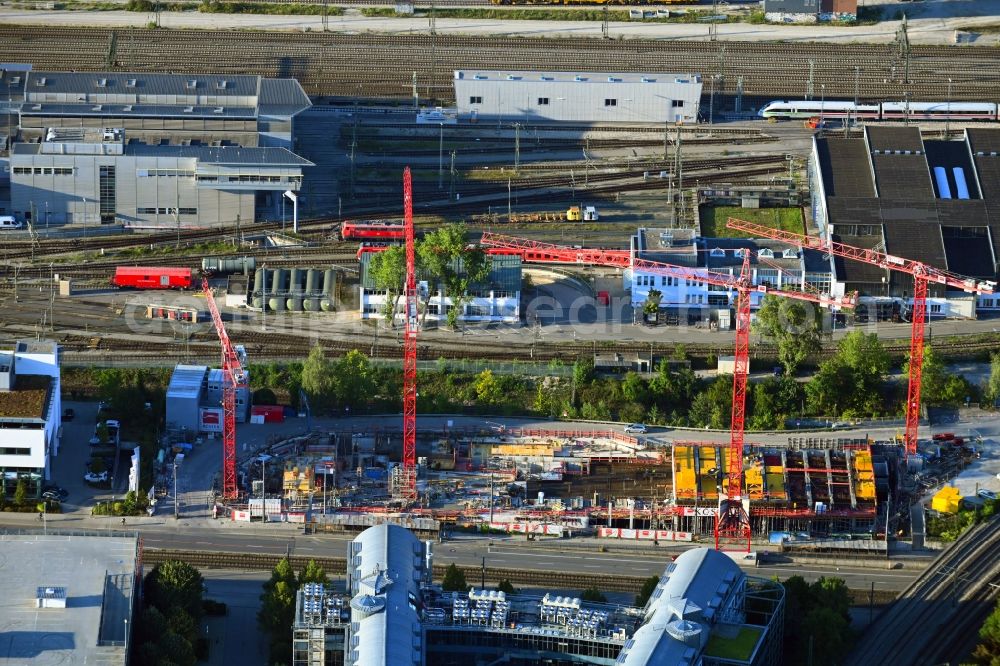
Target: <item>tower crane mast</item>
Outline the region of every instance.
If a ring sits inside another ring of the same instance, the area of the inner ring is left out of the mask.
[[[926,312],[928,285],[932,283],[974,294],[993,294],[997,284],[990,281],[976,280],[934,267],[919,261],[903,258],[875,250],[859,248],[825,238],[814,237],[773,228],[729,217],[726,224],[727,228],[743,231],[757,237],[774,239],[804,248],[810,248],[828,254],[876,266],[885,270],[903,273],[912,276],[914,284],[911,324],[910,357],[904,438],[907,456],[912,456],[917,452]]]
[[[236,476],[236,422],[235,418],[236,390],[247,385],[247,377],[240,357],[230,340],[206,276],[202,282],[202,287],[221,346],[223,381],[222,401],[223,411],[223,478],[222,489],[224,499],[235,499],[239,493]]]
[[[416,496],[416,409],[417,387],[417,336],[419,327],[418,304],[415,269],[415,249],[412,206],[412,178],[410,168],[406,167],[403,176],[406,272],[404,295],[405,299],[405,311],[403,387],[403,494],[412,501]]]

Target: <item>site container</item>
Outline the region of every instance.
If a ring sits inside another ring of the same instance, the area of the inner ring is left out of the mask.
[[[112,282],[116,287],[123,288],[150,289],[186,289],[191,287],[192,281],[192,273],[190,268],[172,267],[127,267],[121,266],[116,268]]]
[[[251,418],[255,416],[263,418],[263,423],[282,423],[284,420],[284,408],[279,405],[255,405],[251,407]]]

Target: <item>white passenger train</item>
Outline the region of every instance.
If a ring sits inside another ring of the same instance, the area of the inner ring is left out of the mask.
[[[998,121],[998,105],[994,103],[964,102],[885,102],[874,104],[855,104],[851,101],[774,101],[762,106],[757,115],[763,118],[777,118],[806,119],[821,116],[825,118],[848,118],[862,120],[892,120],[903,119],[936,121],[934,120]]]

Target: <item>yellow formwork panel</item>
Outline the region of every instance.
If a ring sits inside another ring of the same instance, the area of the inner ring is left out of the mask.
[[[855,495],[859,500],[870,500],[875,499],[875,491],[874,476],[870,451],[858,451],[853,454],[854,467]]]
[[[700,492],[703,496],[714,498],[718,496],[715,477],[709,473],[709,470],[718,467],[717,452],[716,448],[711,446],[701,446],[699,449],[700,469],[699,467],[698,487]]]
[[[674,460],[676,492],[679,496],[683,496],[695,493],[696,483],[696,476],[694,466],[695,459],[694,452],[694,447],[686,446],[676,446],[673,452]]]

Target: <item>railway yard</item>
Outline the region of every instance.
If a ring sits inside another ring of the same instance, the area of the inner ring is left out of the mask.
[[[30,497],[84,522],[98,501],[108,513],[129,489],[156,499],[133,520],[163,544],[170,524],[221,532],[220,523],[259,523],[227,537],[233,561],[267,531],[334,540],[385,522],[456,547],[441,556],[487,581],[487,557],[520,552],[623,552],[651,560],[613,577],[614,591],[633,591],[635,574],[698,545],[723,552],[745,569],[806,565],[813,577],[851,568],[907,569],[890,589],[907,586],[840,663],[956,663],[969,654],[998,590],[999,393],[999,349],[1000,214],[1000,46],[911,44],[903,31],[892,43],[518,36],[314,31],[5,25],[0,11],[0,103],[8,121],[0,158],[0,342],[7,393],[40,389],[13,373],[36,363],[49,341],[71,386],[54,406],[61,443],[44,446],[44,463],[27,470],[3,447],[0,462],[7,496],[26,478]],[[106,377],[151,378],[135,369],[159,369],[160,394],[126,400]],[[856,371],[850,360],[878,347],[874,381],[816,386]],[[933,406],[920,390],[941,390],[961,361],[976,370]],[[952,641],[913,641],[909,626],[951,625]],[[60,495],[60,474],[77,476],[82,461],[88,476]],[[871,390],[874,402],[848,407],[849,393]],[[780,665],[778,654],[726,662]],[[78,383],[97,375],[115,398]],[[902,101],[901,120],[885,120],[882,109]],[[792,362],[787,339],[809,337]],[[528,390],[530,410],[505,400]],[[767,329],[772,297],[782,320]],[[950,510],[937,503],[948,492],[959,496]],[[969,531],[943,537],[966,519]],[[681,100],[694,89],[695,111]],[[855,602],[868,593],[851,583]]]

